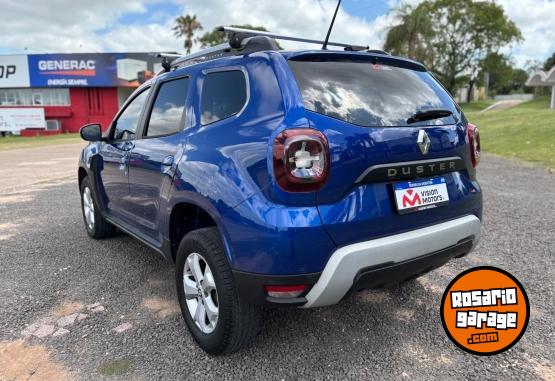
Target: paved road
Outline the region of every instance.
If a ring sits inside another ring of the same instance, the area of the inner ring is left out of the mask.
[[[12,149],[5,151],[0,151],[0,194],[11,193],[16,193],[19,191],[27,191],[42,185],[52,185],[53,181],[68,180],[73,179],[75,175],[77,162],[81,148],[86,144],[82,143],[69,143],[57,145],[48,145],[37,149],[36,147],[19,149]]]
[[[46,156],[38,150],[27,150],[25,157],[28,162],[51,160],[51,165],[5,168],[12,153],[0,153],[1,188],[0,209],[0,380],[23,379],[51,380],[66,379],[97,380],[116,373],[116,379],[150,380],[203,379],[413,379],[417,380],[482,378],[555,379],[554,327],[555,177],[542,168],[524,166],[486,155],[479,170],[485,196],[483,239],[475,252],[413,282],[393,289],[361,292],[335,307],[310,310],[289,309],[268,312],[264,329],[252,348],[224,358],[210,358],[194,344],[179,313],[175,295],[172,266],[143,245],[124,235],[101,241],[89,240],[82,225],[74,167],[63,173],[54,169],[75,159],[80,146],[65,147]],[[527,333],[513,349],[495,357],[476,357],[460,351],[444,335],[438,313],[442,291],[451,279],[462,270],[485,263],[511,271],[525,286],[531,301],[531,319]],[[26,178],[33,173],[40,177],[36,182]]]

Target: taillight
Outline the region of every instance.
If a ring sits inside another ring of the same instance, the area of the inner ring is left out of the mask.
[[[294,298],[298,297],[303,294],[308,287],[308,285],[266,285],[265,288],[266,291],[269,296],[277,298]]]
[[[474,124],[468,123],[467,127],[467,131],[470,149],[472,163],[473,167],[477,167],[480,161],[480,153],[481,149],[480,144],[480,136],[478,128]]]
[[[276,137],[273,147],[273,159],[274,171],[277,182],[282,189],[293,192],[302,192],[315,191],[322,187],[326,180],[329,174],[329,151],[326,137],[319,131],[307,128],[300,129],[289,129],[282,132]]]

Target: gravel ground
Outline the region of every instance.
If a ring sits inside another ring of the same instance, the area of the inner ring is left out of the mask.
[[[31,181],[10,159],[11,153],[0,153],[3,171],[0,201],[0,380],[21,379],[131,379],[135,380],[218,379],[447,379],[555,379],[554,283],[555,225],[555,177],[544,168],[526,166],[486,155],[481,165],[479,174],[485,197],[485,213],[482,239],[476,251],[410,283],[392,289],[361,292],[333,307],[310,310],[289,309],[268,311],[263,331],[252,347],[239,353],[219,358],[209,357],[195,345],[180,315],[175,295],[173,267],[144,245],[125,235],[99,241],[88,238],[82,222],[76,181],[72,177],[74,168],[62,174],[51,169],[72,157],[76,160],[79,146],[65,148],[67,157],[34,170],[41,172],[38,181]],[[444,335],[439,316],[441,294],[452,278],[461,271],[479,265],[496,265],[513,273],[526,288],[531,304],[531,318],[527,332],[518,344],[506,353],[492,357],[474,356],[461,351]],[[29,162],[40,161],[44,154],[30,150],[25,154]],[[26,176],[26,187],[17,186],[19,176]]]

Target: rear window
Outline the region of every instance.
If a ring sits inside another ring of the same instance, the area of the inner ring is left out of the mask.
[[[446,92],[428,73],[405,68],[359,61],[300,61],[290,60],[289,64],[293,71],[301,91],[305,107],[309,110],[354,124],[368,127],[387,126],[418,126],[451,124],[456,123],[455,117],[451,116],[408,124],[407,121],[415,112],[433,109],[449,109],[454,115],[458,114],[454,103]]]

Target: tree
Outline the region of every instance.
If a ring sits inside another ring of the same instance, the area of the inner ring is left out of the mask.
[[[519,30],[513,22],[507,18],[502,7],[489,1],[455,0],[426,0],[417,7],[413,8],[406,14],[401,13],[399,17],[401,23],[389,29],[386,39],[386,46],[392,32],[391,40],[400,41],[408,47],[415,34],[410,32],[416,29],[418,45],[424,47],[426,53],[420,58],[413,48],[412,58],[421,59],[441,81],[450,92],[454,92],[462,77],[467,76],[470,89],[470,94],[480,68],[481,61],[491,52],[497,52],[502,47],[510,43],[518,41],[522,38]]]
[[[543,70],[546,71],[548,71],[555,66],[555,52],[553,52],[553,53],[545,62],[543,66]]]
[[[430,3],[425,2],[415,6],[406,4],[402,5],[394,10],[398,19],[399,23],[389,29],[384,45],[384,50],[396,55],[408,57],[412,59],[417,60],[427,65],[433,64],[433,50],[431,47],[431,43],[433,35],[433,29],[429,19]]]
[[[531,93],[532,89],[529,87],[525,87],[525,84],[528,78],[528,74],[525,70],[516,68],[518,69],[513,69],[512,75],[511,78],[512,87],[511,91],[516,91],[516,90],[527,93]]]
[[[513,70],[508,57],[502,54],[491,52],[480,62],[480,73],[477,78],[483,78],[487,76],[489,79],[489,84],[481,83],[481,79],[477,81],[487,87],[490,95],[495,95],[509,92],[508,88],[511,81]]]
[[[174,32],[175,36],[179,38],[184,37],[184,48],[186,49],[186,53],[190,54],[193,44],[199,40],[194,37],[195,33],[203,29],[201,23],[196,19],[196,15],[191,16],[189,15],[177,17],[175,21],[175,25],[172,29]]]
[[[508,56],[499,53],[491,52],[480,62],[480,71],[477,82],[482,85],[486,85],[480,78],[489,77],[489,93],[492,95],[505,94],[509,94],[512,92],[527,92],[532,89],[525,88],[525,83],[528,78],[528,73],[524,70],[519,68],[515,68],[513,63]]]
[[[218,45],[223,43],[227,41],[226,34],[225,32],[219,31],[216,27],[210,32],[206,32],[203,36],[199,38],[199,42],[201,43],[201,47],[205,48],[206,47]],[[248,24],[243,25],[230,25],[233,27],[256,30],[261,31],[267,31],[266,27],[260,26],[252,26]]]

